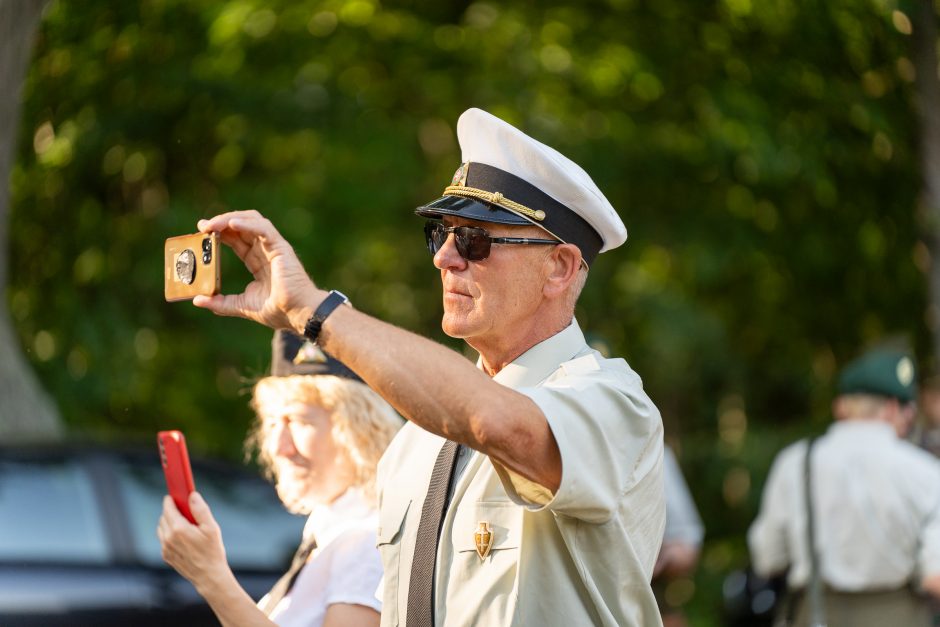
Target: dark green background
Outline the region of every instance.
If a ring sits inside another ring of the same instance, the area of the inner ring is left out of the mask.
[[[585,331],[604,338],[639,372],[662,414],[706,523],[708,537],[690,608],[695,625],[718,624],[720,577],[746,560],[743,534],[754,513],[772,454],[792,438],[825,428],[836,369],[865,345],[891,334],[909,341],[929,370],[929,331],[924,322],[927,251],[919,241],[917,135],[907,7],[892,0],[487,2],[166,0],[53,2],[43,20],[27,84],[13,188],[9,305],[25,350],[75,436],[149,439],[157,428],[182,427],[196,449],[237,459],[250,414],[245,391],[268,368],[270,332],[247,321],[218,318],[184,303],[166,304],[162,294],[162,245],[167,236],[195,231],[196,220],[230,209],[259,208],[288,237],[319,285],[343,290],[360,309],[463,350],[439,331],[440,290],[413,207],[438,196],[461,161],[453,125],[468,106],[484,107],[584,165],[619,211],[630,232],[628,243],[596,261],[576,314]],[[224,251],[223,290],[238,291],[248,279],[233,253]]]

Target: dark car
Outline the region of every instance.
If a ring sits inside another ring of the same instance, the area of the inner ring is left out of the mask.
[[[192,586],[163,562],[156,530],[166,486],[156,449],[144,450],[84,447],[0,447],[0,626],[76,626],[219,625],[211,611]],[[286,569],[301,537],[304,519],[285,512],[271,484],[241,466],[193,458],[192,463],[196,487],[207,500],[222,530],[228,560],[240,583],[254,599],[260,598]]]

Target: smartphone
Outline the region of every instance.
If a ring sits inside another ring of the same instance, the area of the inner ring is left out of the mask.
[[[215,233],[198,233],[194,234],[172,237],[165,240],[165,299],[169,302],[192,299],[196,295],[213,295],[219,293],[221,288],[219,235]]]
[[[169,494],[172,498],[178,509],[191,523],[196,524],[188,504],[189,495],[195,490],[193,478],[184,436],[179,430],[159,431],[157,437],[160,456]]]

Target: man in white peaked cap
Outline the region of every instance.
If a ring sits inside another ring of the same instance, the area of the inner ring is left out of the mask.
[[[587,174],[569,159],[481,109],[470,109],[459,118],[457,131],[464,161],[441,197],[415,211],[426,219],[425,236],[443,287],[443,329],[449,336],[462,338],[481,355],[475,367],[454,351],[356,311],[339,291],[323,291],[310,280],[290,246],[258,212],[233,212],[199,222],[201,232],[217,231],[244,261],[255,277],[242,294],[195,298],[194,305],[303,333],[347,365],[409,420],[388,449],[379,467],[380,519],[378,538],[384,569],[382,624],[414,627],[498,625],[579,625],[637,626],[662,625],[649,582],[665,525],[662,477],[663,442],[661,418],[638,377],[622,359],[606,359],[587,345],[574,317],[574,306],[596,256],[625,242],[626,229],[615,211]]]

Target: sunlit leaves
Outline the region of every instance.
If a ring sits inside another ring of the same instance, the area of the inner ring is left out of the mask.
[[[785,440],[825,421],[836,367],[880,332],[909,332],[916,346],[926,346],[924,269],[930,254],[916,237],[917,134],[912,113],[911,15],[893,1],[791,0],[519,2],[426,3],[329,0],[146,0],[142,2],[53,2],[45,17],[24,94],[24,114],[13,175],[8,304],[24,347],[74,428],[148,434],[171,418],[191,430],[193,443],[235,456],[249,418],[244,383],[268,368],[269,330],[162,300],[162,242],[166,236],[193,231],[198,218],[233,209],[259,208],[286,234],[320,286],[342,289],[362,309],[456,347],[439,331],[439,283],[412,208],[438,196],[462,158],[454,136],[457,116],[468,106],[482,106],[570,156],[586,168],[622,215],[630,232],[628,244],[596,261],[576,315],[586,330],[602,336],[639,371],[665,418],[668,433],[689,442],[683,461],[697,471],[693,487],[723,509],[705,511],[711,537],[739,533],[748,520],[768,459]],[[249,278],[228,250],[223,260],[223,290],[235,290]],[[706,557],[715,568],[735,558],[734,539]]]

